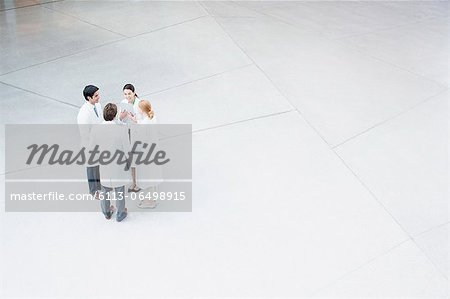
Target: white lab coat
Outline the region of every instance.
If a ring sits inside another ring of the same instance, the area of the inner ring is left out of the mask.
[[[158,150],[159,146],[159,137],[157,128],[153,125],[157,123],[155,116],[151,119],[146,116],[142,116],[138,123],[131,126],[131,146],[137,141],[145,142],[149,144],[154,143],[158,144],[154,153]],[[162,166],[157,166],[153,163],[147,165],[143,164],[137,165],[133,164],[136,169],[137,182],[138,186],[145,189],[151,187],[157,186],[162,183],[163,177],[163,173]],[[145,153],[144,156],[148,151],[148,147],[144,149],[141,143],[137,150]]]
[[[140,114],[140,109],[138,105],[140,100],[139,98],[136,98],[134,102],[134,104],[130,104],[126,99],[122,100],[119,105],[118,114],[122,111],[124,111],[124,110],[131,113],[136,117],[137,121],[140,121],[142,117],[141,112]],[[128,124],[132,124],[133,122],[128,118],[124,120],[121,122]]]
[[[131,149],[130,146],[127,127],[122,125],[118,125],[113,121],[105,121],[101,124],[93,126],[91,132],[89,148],[91,150],[98,144],[100,152],[105,151],[111,152],[110,160],[114,155],[117,150],[126,154],[124,159],[129,157],[129,153]],[[117,157],[114,161],[105,165],[100,165],[100,179],[102,185],[111,188],[123,186],[128,184],[130,180],[129,169],[125,169],[125,164],[118,164],[118,160]]]
[[[89,145],[90,133],[92,125],[102,123],[103,121],[103,111],[99,102],[93,105],[86,101],[80,108],[77,117],[77,122],[79,126],[79,130],[81,139],[81,147],[88,147]],[[95,114],[94,107],[96,107],[98,116]]]

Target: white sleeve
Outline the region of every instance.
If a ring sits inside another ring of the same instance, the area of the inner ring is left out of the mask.
[[[77,119],[78,126],[81,140],[80,139],[82,147],[86,147],[90,144],[88,144],[89,140],[89,132],[90,128],[89,123],[89,118],[87,114],[83,109],[84,108],[81,108],[78,114]]]
[[[84,112],[83,106],[78,113],[77,118],[77,123],[80,124],[88,124],[89,122],[89,117],[86,112],[85,110]]]

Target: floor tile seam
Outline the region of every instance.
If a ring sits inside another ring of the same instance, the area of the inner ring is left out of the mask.
[[[414,72],[407,68],[402,67],[378,57],[377,57],[366,52],[358,47],[350,45],[339,39],[336,39],[325,36],[319,36],[320,39],[329,41],[337,43],[343,46],[358,52],[361,56],[370,58],[391,66],[403,71],[411,74],[417,76],[421,77],[426,80],[434,83],[444,88],[449,88],[444,84],[436,81],[421,74]],[[293,24],[286,20],[275,15],[264,13],[254,9],[252,10],[260,14],[266,15],[268,17],[288,25],[293,28],[298,32],[301,33],[300,28],[294,24]],[[316,30],[309,30],[308,28],[308,32],[324,33],[322,31]],[[245,6],[240,6],[243,7]]]
[[[357,37],[361,37],[367,35],[371,35],[380,33],[406,27],[416,25],[427,22],[439,19],[444,19],[448,17],[440,16],[436,16],[434,17],[430,17],[415,21],[385,28],[366,32],[347,35],[341,37],[333,38],[331,39],[334,40],[346,41],[347,39],[351,39]]]
[[[76,52],[53,58],[52,59],[37,63],[18,69],[1,74],[0,75],[0,79],[5,76],[18,72],[31,68],[49,63],[51,63],[59,60],[73,56],[99,48],[113,44],[114,44],[125,40],[129,38],[122,38],[108,42],[92,47],[91,47],[77,51]]]
[[[381,258],[387,255],[398,248],[411,240],[410,238],[403,239],[405,240],[400,241],[391,247],[375,256],[371,258],[357,266],[328,283],[324,286],[314,291],[309,295],[312,296],[316,296],[321,292],[335,285],[336,285],[352,274],[362,269],[371,264],[372,264]]]
[[[329,146],[329,144],[327,141],[321,134],[309,121],[299,110],[273,81],[267,74],[256,62],[236,41],[214,17],[215,22],[221,27],[223,31],[234,43],[249,60],[253,62],[253,63],[266,78],[270,81],[272,85],[285,100],[292,108],[294,108],[308,125],[311,129],[313,129],[316,134]]]
[[[442,89],[433,95],[424,99],[415,105],[411,107],[407,108],[403,111],[396,114],[394,116],[403,114],[416,107],[416,106],[424,103],[436,96],[448,90],[448,87],[423,76],[406,70],[407,71],[417,76],[420,76],[427,80],[432,82],[438,85]],[[357,134],[334,146],[330,145],[317,129],[309,123],[306,117],[302,115],[305,121],[307,121],[310,125],[332,149],[336,148],[353,139],[361,135],[366,133],[377,126],[382,124],[386,121],[390,121],[389,120],[394,117],[389,117],[385,120]],[[293,27],[298,31],[298,27],[286,21],[271,15],[266,15],[287,24]],[[320,37],[323,39],[338,42],[338,41],[323,37]],[[253,59],[252,59],[257,67],[264,73],[260,67],[256,63]],[[391,66],[399,68],[399,67],[386,62],[381,60],[383,62],[391,65]],[[366,54],[359,51],[363,56],[371,56]],[[243,51],[250,59],[252,58],[249,55]],[[378,60],[380,60],[375,57],[371,57]],[[272,82],[275,87],[277,86]],[[400,68],[404,71],[405,69]],[[224,32],[226,30],[223,28]],[[300,115],[302,113],[299,111]]]
[[[3,84],[10,87],[14,88],[23,92],[24,92],[36,95],[44,99],[59,103],[73,108],[80,108],[80,106],[75,105],[65,101],[54,98],[47,96],[41,94],[27,89],[21,88],[23,87],[16,86],[12,84],[1,81],[0,80],[0,84]]]
[[[435,225],[427,229],[415,234],[413,237],[415,239],[419,239],[423,236],[433,231],[441,228],[449,224],[450,224],[450,221],[446,221],[437,225]]]
[[[41,62],[33,64],[28,66],[3,73],[0,74],[0,78],[4,76],[30,68],[52,62],[62,59],[80,54],[95,49],[121,42],[125,40],[143,36],[144,35],[153,33],[162,30],[175,26],[194,21],[201,18],[206,16],[202,16],[192,19],[188,20],[175,24],[160,28],[147,32],[132,36],[126,37],[122,37],[115,40],[84,49],[66,55],[60,56]],[[64,0],[59,0],[62,1]]]
[[[142,98],[162,93],[184,86],[197,82],[209,79],[218,76],[231,72],[253,66],[255,64],[253,63],[249,63],[251,64],[247,64],[236,67],[231,68],[217,73],[213,73],[213,74],[201,77],[185,82],[180,83],[169,87],[158,90],[145,93],[142,94],[141,98]]]
[[[384,211],[397,225],[402,231],[409,239],[412,239],[412,235],[408,231],[400,222],[382,202],[366,183],[347,163],[344,158],[339,155],[335,150],[331,149],[330,149],[341,162],[359,183],[368,193],[370,196]]]
[[[447,89],[443,89],[436,93],[418,102],[413,105],[398,112],[389,116],[383,120],[380,121],[366,129],[348,138],[333,146],[332,145],[332,149],[335,150],[346,144],[351,141],[365,135],[373,130],[383,126],[401,117],[406,114],[415,110],[429,102],[437,99],[441,95],[448,91],[448,87]]]
[[[449,277],[447,277],[446,273],[442,270],[441,269],[439,266],[424,249],[417,241],[416,239],[412,238],[411,240],[415,245],[422,253],[433,267],[436,271],[442,278],[448,282],[449,281]]]
[[[10,8],[4,9],[0,9],[0,13],[5,11],[9,11],[14,10],[26,8],[37,6],[45,5],[46,4],[60,2],[65,1],[63,0],[53,0],[55,1],[50,1],[43,3],[37,3],[23,6]]]
[[[92,23],[78,17],[62,11],[57,9],[51,8],[47,6],[43,6],[43,8],[64,16],[72,18],[89,25],[109,32],[119,36],[123,38],[128,38],[128,36],[104,27],[97,24]]]

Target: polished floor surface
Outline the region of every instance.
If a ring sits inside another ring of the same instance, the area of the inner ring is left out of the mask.
[[[193,128],[193,211],[189,213],[133,213],[122,223],[108,222],[98,213],[0,213],[0,271],[2,278],[0,297],[47,298],[142,298],[169,296],[207,297],[224,296],[361,298],[365,297],[416,298],[447,298],[449,281],[449,239],[448,158],[449,40],[449,6],[447,1],[397,1],[221,2],[87,1],[0,0],[0,124],[31,123],[75,123],[79,105],[83,105],[82,88],[91,83],[100,87],[102,104],[122,99],[121,88],[127,82],[135,83],[139,96],[149,98],[161,123],[191,123]],[[2,141],[2,176],[4,182],[4,145]]]

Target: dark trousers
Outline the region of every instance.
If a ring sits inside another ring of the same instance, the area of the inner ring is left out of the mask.
[[[90,194],[94,196],[97,191],[100,192],[101,188],[100,179],[100,175],[99,166],[94,166],[92,167],[87,167],[87,177],[88,181],[89,189]]]

